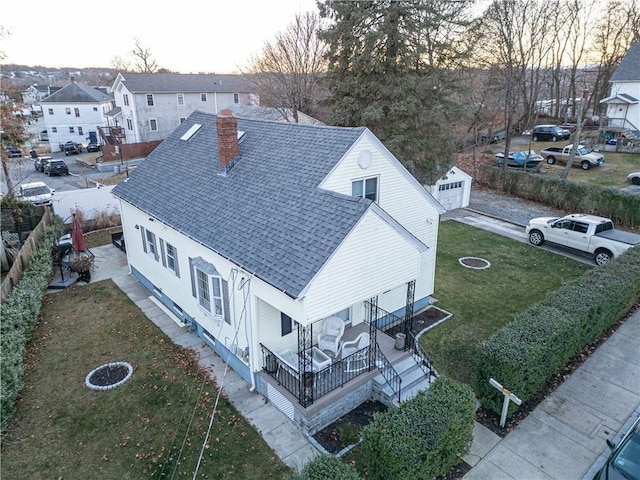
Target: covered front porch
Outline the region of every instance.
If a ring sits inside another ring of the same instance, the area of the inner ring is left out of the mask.
[[[331,402],[334,397],[344,395],[351,385],[356,385],[379,374],[384,378],[384,383],[390,387],[397,403],[401,402],[403,377],[396,367],[408,359],[416,364],[428,382],[435,375],[430,362],[411,333],[411,323],[413,319],[413,304],[408,302],[404,317],[399,317],[378,307],[376,297],[364,302],[366,318],[364,322],[346,326],[340,340],[341,346],[337,352],[328,351],[314,339],[321,338],[313,335],[314,324],[298,328],[298,349],[273,350],[261,343],[263,368],[260,374],[269,385],[301,408],[306,409]],[[320,323],[315,329],[322,328]]]

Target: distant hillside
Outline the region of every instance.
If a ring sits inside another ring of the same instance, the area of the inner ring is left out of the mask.
[[[71,67],[59,68],[55,68],[43,66],[34,66],[10,64],[0,66],[1,70],[2,82],[8,85],[17,85],[24,87],[36,84],[54,86],[63,86],[69,83],[72,76],[78,81],[94,86],[110,86],[113,82],[117,74],[115,70],[108,68],[77,68]]]

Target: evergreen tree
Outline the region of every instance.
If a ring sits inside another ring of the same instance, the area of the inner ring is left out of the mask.
[[[459,119],[462,107],[462,82],[458,81],[460,72],[458,68],[469,50],[468,45],[464,42],[465,34],[472,25],[466,13],[471,4],[470,0],[386,0],[348,1],[325,0],[319,7],[321,16],[331,20],[331,24],[319,34],[328,44],[327,59],[328,63],[327,84],[330,94],[328,101],[332,112],[332,123],[346,126],[367,125],[422,183],[431,183],[448,171],[452,163],[456,142],[453,125]]]

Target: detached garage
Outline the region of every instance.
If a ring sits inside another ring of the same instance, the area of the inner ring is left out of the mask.
[[[451,210],[459,208],[464,208],[469,206],[472,177],[455,166],[445,176],[437,181],[436,184],[430,187],[430,192],[446,210]]]

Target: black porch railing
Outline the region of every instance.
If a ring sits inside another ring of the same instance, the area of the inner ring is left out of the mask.
[[[428,377],[430,384],[432,378],[436,376],[436,372],[433,368],[432,362],[430,358],[421,346],[418,340],[412,332],[412,322],[413,318],[403,318],[386,311],[375,304],[365,300],[365,308],[371,312],[369,321],[379,330],[392,337],[400,333],[405,335],[404,350],[410,352],[419,366]]]
[[[308,363],[298,354],[275,352],[261,344],[264,371],[278,382],[282,387],[296,398],[303,407],[307,407],[319,398],[341,387],[363,373],[374,369],[376,364],[369,361],[372,349],[368,346],[346,357],[333,361],[330,365],[320,369],[307,368]]]

